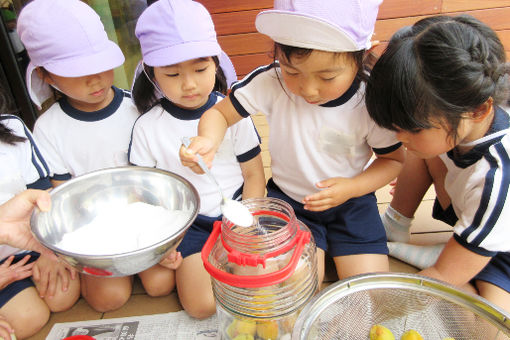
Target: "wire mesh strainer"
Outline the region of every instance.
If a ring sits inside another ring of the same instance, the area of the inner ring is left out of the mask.
[[[414,329],[419,332],[425,340],[442,339],[449,337],[456,340],[469,339],[510,339],[510,322],[508,314],[481,297],[463,292],[452,286],[435,280],[414,274],[392,273],[365,274],[340,281],[326,288],[311,300],[301,312],[295,324],[292,336],[292,340],[305,339],[323,340],[338,339],[368,339],[370,328],[376,324],[386,326],[398,340],[406,330]]]

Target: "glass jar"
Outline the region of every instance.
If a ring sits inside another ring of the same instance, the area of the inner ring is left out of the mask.
[[[236,340],[245,339],[289,339],[296,318],[300,310],[316,292],[318,287],[317,272],[316,247],[309,229],[297,219],[291,206],[282,200],[271,198],[261,198],[242,201],[254,216],[254,224],[250,227],[237,226],[226,219],[215,224],[212,232],[202,251],[202,260],[207,271],[211,274],[213,289],[217,304],[220,339]]]

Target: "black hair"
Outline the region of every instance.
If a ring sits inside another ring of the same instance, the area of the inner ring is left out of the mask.
[[[360,51],[344,52],[333,52],[335,57],[343,56],[347,56],[351,58],[357,68],[357,78],[361,81],[367,82],[368,78],[368,72],[370,69],[370,63],[365,54],[366,50],[358,50]],[[273,61],[276,62],[278,54],[282,54],[288,62],[293,57],[302,58],[307,57],[315,50],[313,49],[303,48],[286,45],[275,42],[273,52]]]
[[[385,51],[373,67],[367,86],[365,97],[367,109],[370,115],[379,126],[394,130],[401,129],[410,131],[432,128],[431,122],[432,117],[444,123],[451,137],[456,141],[458,125],[466,112],[473,112],[492,97],[495,104],[501,103],[508,98],[508,74],[509,68],[506,62],[504,47],[494,31],[482,22],[469,15],[452,16],[435,16],[422,19],[410,27],[405,27],[396,32],[391,39]]]
[[[25,141],[25,137],[19,136],[13,133],[13,131],[7,127],[0,121],[0,142],[7,143],[5,144],[13,145],[18,142],[22,142]],[[4,90],[0,83],[0,112],[5,112],[10,105],[10,100],[4,91]]]
[[[156,94],[158,90],[153,86],[154,72],[154,68],[144,64],[143,65],[145,72],[141,72],[136,78],[133,85],[132,94],[135,105],[140,113],[144,113],[150,110],[153,106],[159,102]],[[213,90],[226,95],[228,90],[228,87],[225,74],[220,66],[219,59],[216,55],[212,57],[216,67],[216,73],[215,82]],[[150,77],[150,79],[146,77]]]

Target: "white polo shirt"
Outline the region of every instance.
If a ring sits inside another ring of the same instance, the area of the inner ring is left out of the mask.
[[[278,64],[272,64],[255,70],[233,86],[230,96],[232,103],[242,117],[261,112],[267,116],[270,131],[269,148],[271,156],[271,168],[274,181],[282,191],[296,201],[301,202],[304,197],[318,191],[315,184],[320,181],[335,177],[352,177],[361,173],[371,158],[374,152],[382,154],[396,150],[400,145],[394,132],[378,127],[368,114],[364,102],[364,86],[356,82],[339,98],[323,105],[309,104],[302,98],[293,94],[285,87]]]

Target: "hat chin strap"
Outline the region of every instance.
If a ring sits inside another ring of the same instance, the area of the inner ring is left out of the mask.
[[[145,69],[145,64],[142,60],[142,71],[145,75],[149,81],[159,93],[161,96],[162,97],[167,99],[168,100],[169,100],[156,82],[152,80],[150,76],[147,73]]]

